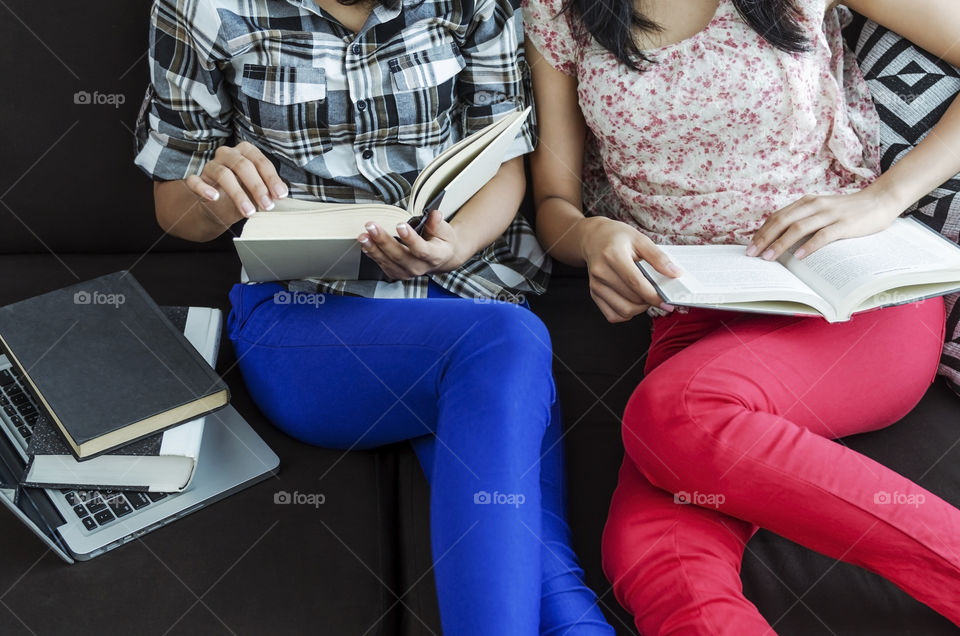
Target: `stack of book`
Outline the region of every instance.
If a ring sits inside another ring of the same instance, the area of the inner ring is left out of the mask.
[[[27,441],[28,465],[21,484],[47,488],[72,488],[179,492],[187,488],[195,472],[203,433],[203,417],[229,404],[229,389],[213,369],[220,333],[220,311],[212,309],[179,307],[159,308],[129,272],[119,272],[0,308],[0,344],[26,392],[19,404],[1,405],[15,413],[21,438]]]

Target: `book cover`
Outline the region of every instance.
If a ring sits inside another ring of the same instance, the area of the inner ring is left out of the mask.
[[[221,408],[230,400],[226,385],[128,272],[117,272],[0,308],[0,341],[12,363],[22,370],[44,414],[55,424],[78,459],[84,460]]]
[[[42,415],[35,424],[28,449],[30,459],[23,485],[36,487],[131,490],[162,492],[180,492],[188,486],[194,474],[203,434],[203,417],[106,452],[97,457],[81,462],[74,458],[67,443],[54,425]],[[222,318],[220,310],[197,307],[162,307],[163,312],[174,326],[181,331],[211,366],[215,364],[220,341]]]

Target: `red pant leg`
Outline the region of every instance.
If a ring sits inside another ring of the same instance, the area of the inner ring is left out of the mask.
[[[625,414],[624,441],[629,458],[648,480],[664,491],[696,493],[718,511],[770,529],[811,548],[876,571],[957,623],[960,617],[960,512],[896,473],[828,439],[889,425],[910,411],[932,381],[942,340],[943,310],[940,299],[863,314],[848,323],[830,325],[818,319],[740,315],[717,319],[717,326],[668,359],[659,361],[634,394]],[[659,571],[637,578],[637,588],[623,591],[628,607],[640,616],[659,593],[674,595],[677,609],[683,605],[675,590],[684,587],[679,574]],[[699,625],[692,632],[711,633],[710,624],[742,624],[741,634],[757,633],[756,617],[736,603],[701,607]],[[729,540],[718,531],[700,528],[704,551]],[[675,618],[669,608],[650,621],[654,633]],[[690,506],[677,506],[679,523],[685,523]],[[729,558],[714,560],[717,568],[735,569]],[[609,565],[620,557],[608,552],[604,559]],[[677,549],[661,543],[651,550]],[[623,563],[610,570],[626,571]]]

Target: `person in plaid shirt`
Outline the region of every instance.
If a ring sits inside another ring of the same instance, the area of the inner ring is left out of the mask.
[[[351,450],[410,440],[431,485],[431,536],[442,628],[447,634],[612,634],[591,591],[583,585],[565,517],[561,424],[551,372],[552,355],[546,328],[529,309],[523,297],[544,291],[550,264],[528,224],[517,212],[525,190],[522,156],[534,148],[533,122],[527,121],[496,176],[447,222],[434,211],[420,236],[404,223],[394,231],[369,223],[356,229],[361,247],[392,280],[387,282],[307,280],[233,286],[229,330],[250,395],[275,425],[303,442]],[[194,241],[209,241],[286,196],[332,202],[383,202],[404,206],[416,175],[444,148],[531,102],[519,0],[260,0],[155,0],[151,14],[150,57],[152,80],[138,118],[138,164],[155,182],[156,215],[165,232]]]

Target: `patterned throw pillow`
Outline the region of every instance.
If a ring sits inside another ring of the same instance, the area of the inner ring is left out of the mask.
[[[870,21],[865,21],[856,43],[855,53],[873,96],[881,119],[881,166],[886,170],[924,138],[948,108],[960,90],[960,70],[926,52],[895,33]],[[960,174],[923,198],[909,210],[912,215],[952,241],[960,243]],[[955,391],[960,392],[960,293],[947,296],[947,321],[946,342],[939,371]]]

